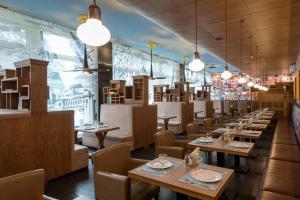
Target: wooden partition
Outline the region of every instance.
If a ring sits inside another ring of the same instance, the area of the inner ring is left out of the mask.
[[[133,109],[133,129],[134,149],[140,148],[142,147],[147,148],[150,144],[154,143],[154,139],[153,135],[157,132],[157,106],[155,105],[150,105],[148,106],[134,106]]]
[[[291,117],[292,113],[293,97],[288,95],[282,91],[283,92],[264,92],[260,91],[258,97],[259,95],[259,106],[260,108],[269,107],[276,111],[279,118],[280,117]]]
[[[190,102],[186,102],[182,103],[182,132],[185,132],[186,130],[186,125],[188,125],[188,124],[193,122],[194,120],[194,103]]]
[[[73,135],[74,130],[73,125],[73,111],[49,112],[37,114],[33,114],[29,112],[13,111],[1,111],[0,118],[0,153],[0,178],[11,175],[31,170],[42,168],[45,170],[45,180],[47,181],[71,172],[71,166],[72,154],[74,150]]]

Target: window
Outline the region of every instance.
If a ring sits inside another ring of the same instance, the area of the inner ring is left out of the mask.
[[[114,68],[113,75],[113,79],[118,80],[126,80],[126,84],[132,84],[132,76],[139,75],[150,75],[150,70],[151,62],[150,53],[139,50],[134,49],[130,47],[121,44],[115,43],[113,45],[113,64]],[[155,55],[153,55],[153,73],[154,77],[166,77],[166,79],[161,79],[153,80],[149,81],[149,103],[153,102],[153,85],[166,84],[173,85],[173,83],[179,81],[179,64],[173,61],[166,58]]]

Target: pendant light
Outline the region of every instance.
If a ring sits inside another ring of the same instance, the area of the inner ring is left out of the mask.
[[[105,44],[110,40],[111,36],[110,31],[102,24],[101,19],[101,10],[96,4],[96,0],[93,0],[93,4],[89,6],[88,12],[88,16],[87,21],[78,26],[76,33],[78,37],[81,41],[87,45],[92,46],[101,46]]]
[[[238,80],[238,83],[241,84],[247,83],[245,82],[247,81],[243,73],[243,56],[242,51],[243,45],[242,41],[243,43],[243,27],[244,19],[242,19],[240,20],[241,28],[241,43],[240,41],[241,47],[240,46],[241,54],[240,52],[241,58],[240,57],[241,72],[241,76]]]
[[[198,17],[197,12],[198,8],[197,3],[198,0],[195,0],[195,22],[196,32],[195,30],[196,34],[196,40],[195,42],[196,46],[195,51],[193,55],[193,59],[191,63],[189,65],[189,69],[192,71],[197,72],[202,70],[205,66],[205,65],[200,59],[200,53],[198,51],[198,46],[197,48],[198,42]]]
[[[252,45],[251,47],[252,39],[252,35],[249,36],[250,42],[250,58],[249,56],[250,60],[250,77],[249,81],[247,85],[249,87],[253,87],[254,85],[253,81],[252,83],[252,77],[251,79],[252,73],[252,62],[251,61],[252,57],[251,59],[252,55],[252,47],[251,49]]]
[[[228,64],[227,53],[228,55],[227,48],[227,25],[228,27],[227,20],[227,0],[225,0],[225,51],[226,65],[225,65],[223,73],[222,72],[221,77],[225,80],[227,80],[231,78],[232,77],[232,73],[229,71]]]

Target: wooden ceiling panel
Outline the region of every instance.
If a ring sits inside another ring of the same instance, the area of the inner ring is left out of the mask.
[[[253,35],[252,55],[255,55],[254,48],[257,44],[259,51],[263,54],[266,65],[274,73],[288,71],[290,63],[295,62],[297,56],[300,50],[300,0],[228,0],[228,43],[229,63],[238,67],[240,66],[240,28],[239,19],[244,18],[245,20],[243,44],[244,63],[249,63],[249,42],[248,35]],[[194,7],[195,8],[194,0],[162,0],[158,1],[148,0],[117,0],[131,8],[137,10],[146,16],[180,35],[191,43],[195,43]],[[199,45],[217,56],[224,59],[225,49],[224,40],[216,41],[217,37],[225,38],[225,23],[224,18],[225,1],[219,0],[198,0],[199,25]]]

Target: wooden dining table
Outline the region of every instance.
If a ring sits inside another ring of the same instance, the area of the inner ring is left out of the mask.
[[[230,135],[240,138],[251,139],[259,139],[261,136],[263,132],[262,131],[250,130],[241,130],[231,129],[227,130],[227,128],[223,127],[225,128],[219,128],[212,131],[212,133],[219,135],[221,135],[228,131],[229,131]]]
[[[232,179],[234,175],[234,170],[225,168],[200,163],[200,169],[205,169],[219,172],[223,174],[222,179],[217,183],[216,187],[212,188],[205,185],[198,185],[193,183],[181,181],[184,176],[191,172],[192,168],[185,166],[183,160],[168,157],[168,161],[175,162],[179,165],[177,167],[172,169],[163,175],[161,176],[142,171],[141,168],[142,166],[129,171],[129,178],[140,181],[154,185],[174,191],[178,194],[182,194],[199,199],[204,199],[215,200],[219,198]],[[182,195],[178,195],[176,199],[186,199]]]
[[[110,125],[88,125],[90,126],[85,126],[75,127],[74,130],[76,132],[80,131],[83,132],[95,134],[98,140],[98,150],[105,148],[104,144],[104,140],[108,132],[111,131],[115,130],[120,129],[119,127]],[[76,135],[78,134],[76,133],[75,133]]]
[[[196,121],[198,119],[198,115],[199,113],[203,113],[205,111],[194,111],[194,117]]]
[[[162,119],[164,122],[164,126],[165,130],[168,130],[168,126],[169,122],[170,119],[174,119],[178,117],[171,115],[159,115],[158,114],[157,119]]]
[[[253,124],[248,124],[244,127],[247,129],[259,130],[263,131],[267,129],[268,128],[268,124],[261,124],[251,123]],[[231,122],[233,123],[229,123],[225,124],[226,126],[233,127],[238,127],[239,125],[239,123],[235,122]]]
[[[217,152],[217,165],[222,167],[225,166],[225,159],[224,154],[229,154],[234,155],[235,161],[235,166],[234,166],[238,171],[243,172],[248,172],[250,168],[246,165],[243,169],[240,165],[240,156],[246,157],[250,157],[251,156],[251,152],[255,144],[251,142],[233,141],[234,142],[239,142],[245,144],[249,146],[248,148],[239,148],[233,147],[228,144],[223,143],[220,138],[213,138],[213,142],[210,143],[198,142],[198,138],[188,143],[188,148],[192,148],[193,149],[199,146],[201,151],[211,152],[213,151]]]

